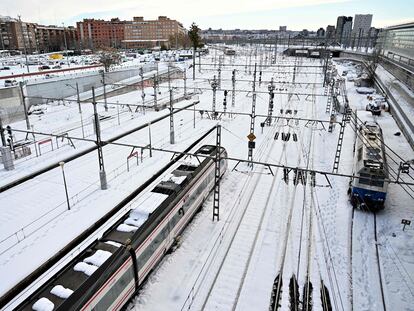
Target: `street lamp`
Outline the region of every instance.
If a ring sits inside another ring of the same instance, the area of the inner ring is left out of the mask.
[[[70,206],[68,193],[66,181],[64,169],[64,164],[66,163],[62,161],[60,162],[59,163],[60,168],[61,166],[63,178],[65,190],[66,198],[67,202],[68,210],[70,210]]]

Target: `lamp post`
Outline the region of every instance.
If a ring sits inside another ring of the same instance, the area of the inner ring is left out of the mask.
[[[62,171],[63,178],[65,190],[66,198],[67,202],[68,210],[70,210],[70,206],[68,193],[66,181],[64,169],[64,166],[65,162],[61,161],[63,162],[59,162],[59,166],[61,167]]]

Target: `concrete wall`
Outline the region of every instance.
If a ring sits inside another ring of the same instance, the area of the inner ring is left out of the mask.
[[[21,101],[21,97],[19,85],[14,87],[4,88],[0,88],[0,111],[2,115],[3,120],[3,124],[7,124],[16,121],[24,119],[24,113],[23,106]]]
[[[55,80],[35,83],[28,83],[26,87],[26,95],[29,97],[28,102],[29,107],[36,104],[47,103],[48,99],[36,98],[34,97],[53,98],[64,98],[76,95],[76,81],[78,84],[80,93],[90,91],[92,87],[98,88],[102,86],[102,74],[98,73],[94,73],[89,75],[79,77],[75,79],[72,78]],[[107,84],[118,82],[130,78],[135,77],[139,75],[140,67],[132,68],[105,73],[105,79]],[[154,64],[143,65],[144,73],[156,69]]]

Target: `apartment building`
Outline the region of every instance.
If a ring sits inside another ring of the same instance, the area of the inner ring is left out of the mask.
[[[168,46],[170,37],[173,37],[185,34],[186,31],[182,24],[165,16],[160,16],[155,20],[146,20],[142,17],[134,17],[132,21],[125,24],[125,39],[122,41],[125,48],[150,48],[163,45]]]
[[[0,50],[18,50],[22,52],[26,51],[29,54],[36,52],[52,52],[62,50],[68,47],[68,49],[75,49],[77,39],[75,27],[63,27],[39,25],[35,23],[31,23],[20,21],[17,19],[9,17],[0,17]]]
[[[119,20],[119,18],[113,18],[109,21],[97,19],[85,19],[81,22],[77,22],[77,28],[79,44],[82,49],[91,49],[91,50],[104,47],[109,47],[120,48],[125,37],[125,26],[127,22]]]
[[[354,20],[354,26],[352,30],[352,36],[359,37],[364,37],[368,36],[369,31],[371,27],[372,19],[373,15],[371,14],[356,14]]]
[[[32,23],[22,22],[14,18],[8,17],[0,17],[0,49],[5,50],[20,50],[22,51],[27,50],[28,53],[31,53],[37,50],[36,33],[36,24]]]

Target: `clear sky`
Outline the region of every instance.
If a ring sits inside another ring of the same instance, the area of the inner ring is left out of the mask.
[[[108,19],[112,17],[118,17],[122,19],[131,20],[133,16],[142,16],[146,19],[155,18],[160,15],[164,15],[182,22],[186,28],[194,21],[203,29],[210,27],[215,29],[219,28],[228,29],[238,28],[245,29],[277,29],[281,25],[287,25],[290,30],[301,30],[305,28],[316,31],[319,27],[325,27],[329,24],[335,25],[337,16],[342,15],[353,16],[357,14],[373,14],[373,26],[380,27],[405,22],[414,21],[414,0],[254,0],[114,0],[48,0],[0,0],[0,14],[16,17],[19,13],[24,21],[30,21],[48,25],[52,24],[59,25],[63,22],[67,25],[75,25],[76,21],[89,17]]]

